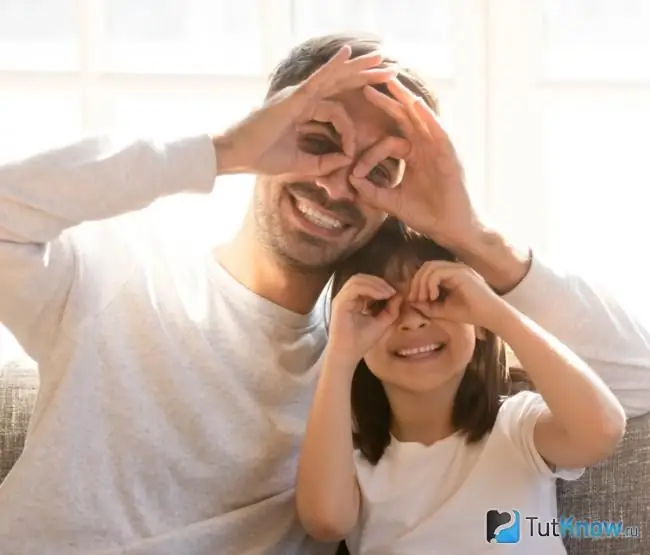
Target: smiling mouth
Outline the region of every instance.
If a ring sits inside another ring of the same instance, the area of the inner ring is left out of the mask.
[[[400,349],[395,351],[395,355],[400,358],[407,359],[419,359],[433,356],[441,352],[445,347],[445,343],[433,343],[419,347]]]
[[[295,205],[298,211],[310,222],[321,227],[334,230],[339,229],[343,229],[346,225],[341,221],[329,215],[315,209],[309,204],[301,199],[295,198]]]
[[[289,196],[292,204],[299,218],[301,218],[306,226],[316,233],[331,237],[337,236],[349,229],[351,225],[330,212],[320,209],[317,204],[291,194]]]

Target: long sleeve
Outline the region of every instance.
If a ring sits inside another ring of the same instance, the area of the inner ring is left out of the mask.
[[[554,268],[535,258],[527,276],[516,288],[503,298],[554,335],[585,360],[600,375],[620,401],[628,417],[634,417],[650,411],[650,328],[605,290],[577,275]]]
[[[216,164],[212,143],[207,135],[166,143],[145,140],[118,144],[107,137],[89,138],[73,144],[0,166],[0,322],[6,325],[33,358],[42,357],[65,326],[72,328],[91,312],[98,309],[99,302],[106,291],[78,296],[70,307],[72,287],[90,287],[103,268],[90,259],[104,257],[107,268],[111,263],[119,272],[119,249],[104,238],[91,242],[78,231],[85,222],[102,222],[146,207],[159,198],[179,192],[211,192],[214,183]]]

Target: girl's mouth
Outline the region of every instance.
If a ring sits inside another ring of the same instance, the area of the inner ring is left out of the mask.
[[[445,347],[445,343],[433,343],[429,344],[416,347],[400,349],[395,352],[395,355],[400,358],[409,359],[418,359],[427,358],[436,355],[442,351]]]

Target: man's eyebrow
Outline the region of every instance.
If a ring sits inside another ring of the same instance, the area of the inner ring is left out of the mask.
[[[402,162],[402,160],[396,158],[390,157],[389,157],[385,159],[385,163],[386,162],[393,166],[397,170],[399,170],[401,166]]]
[[[314,120],[310,120],[307,124],[314,127],[318,127],[327,132],[334,137],[338,138],[341,137],[339,133],[331,122],[325,122]]]

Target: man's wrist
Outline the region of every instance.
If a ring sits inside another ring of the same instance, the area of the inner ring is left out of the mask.
[[[232,141],[227,135],[212,135],[211,137],[216,159],[216,175],[219,176],[231,174],[242,173],[244,169],[240,162],[237,161],[237,154]]]
[[[522,247],[507,241],[503,235],[491,229],[481,229],[476,231],[463,242],[450,247],[451,251],[463,262],[477,271],[498,294],[504,295],[516,288],[529,272],[532,261],[532,250],[528,247]]]

